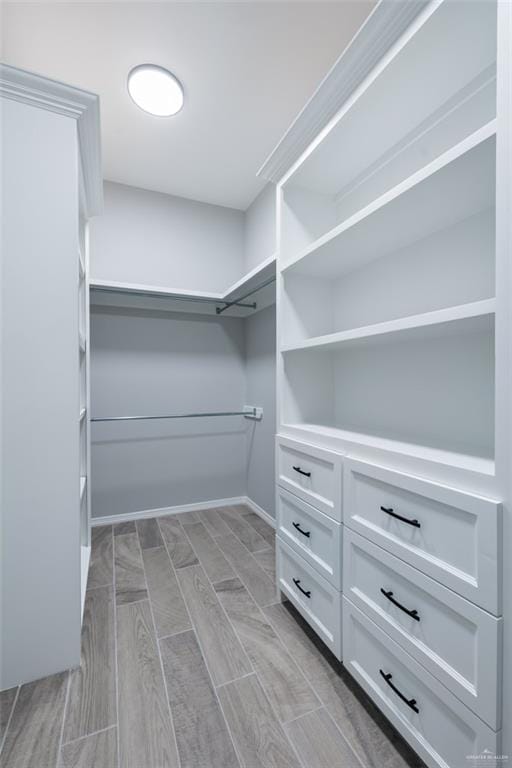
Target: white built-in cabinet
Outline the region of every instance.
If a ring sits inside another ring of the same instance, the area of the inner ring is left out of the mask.
[[[2,656],[0,690],[76,666],[80,663],[80,635],[90,550],[89,475],[89,340],[87,219],[101,210],[102,198],[98,96],[7,66],[0,66],[0,89],[2,121],[2,444]]]
[[[277,302],[278,333],[277,540],[278,586],[429,766],[459,767],[479,758],[494,766],[511,747],[512,709],[511,636],[506,627],[512,616],[510,577],[510,392],[511,126],[512,6],[495,0],[429,2],[413,7],[384,0],[376,9],[267,163],[267,177],[276,180],[279,240]],[[344,96],[326,127],[312,137],[316,103],[319,113],[345,89]],[[310,143],[291,167],[292,139],[298,146],[301,126]],[[381,56],[368,68],[376,46]],[[392,44],[384,45],[384,28]]]
[[[83,614],[91,550],[91,512],[90,469],[91,463],[90,444],[90,358],[89,307],[90,303],[89,288],[89,275],[88,228],[86,212],[81,203],[79,218],[79,237],[78,260],[79,271],[78,290],[79,356],[79,449],[80,519],[81,585],[81,608]]]

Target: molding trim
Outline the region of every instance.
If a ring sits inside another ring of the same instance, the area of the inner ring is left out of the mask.
[[[160,508],[139,511],[115,515],[91,518],[91,527],[107,525],[169,515],[179,514],[190,511],[196,511],[211,508],[244,504],[248,506],[258,515],[274,528],[276,527],[275,520],[264,510],[247,496],[238,496],[229,498],[219,499],[196,503]]]
[[[0,96],[38,108],[47,110],[76,120],[81,164],[81,183],[86,218],[99,214],[103,206],[103,189],[101,151],[99,96],[84,90],[29,72],[4,64],[0,64]]]
[[[337,113],[349,97],[363,81],[386,52],[398,39],[411,23],[428,4],[431,0],[380,0],[318,87],[259,170],[257,174],[266,180],[277,183],[298,159],[318,134]]]
[[[249,497],[245,497],[245,503],[250,507],[252,511],[259,516],[269,525],[274,529],[276,529],[276,519],[273,517]]]
[[[100,517],[91,517],[91,523],[92,527],[136,520],[163,516],[177,514],[185,512],[233,505],[247,503],[247,497],[243,496],[212,500],[197,503],[193,503],[168,507],[151,509]]]

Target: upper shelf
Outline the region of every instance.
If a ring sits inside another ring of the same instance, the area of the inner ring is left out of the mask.
[[[213,315],[218,314],[217,309],[221,309],[224,316],[244,317],[275,302],[275,289],[274,285],[276,265],[276,255],[274,254],[222,292],[211,292],[193,291],[141,284],[127,283],[90,279],[91,305],[102,306],[115,306],[158,309],[168,311],[182,311]],[[225,309],[226,305],[238,301],[248,306],[230,306]]]
[[[433,233],[439,231],[480,211],[493,207],[495,198],[495,145],[496,121],[492,120],[455,146],[318,239],[311,245],[300,252],[284,266],[283,271],[325,278],[337,278],[375,259],[396,251]]]
[[[466,332],[486,331],[493,327],[496,299],[488,299],[398,319],[308,339],[298,344],[283,347],[281,352],[288,352],[311,349],[323,351],[335,351],[362,344],[376,342],[381,343],[406,341],[413,337],[417,339]]]
[[[362,182],[367,173],[375,173],[378,167],[415,145],[417,158],[428,158],[434,145],[457,141],[456,135],[467,125],[471,132],[495,115],[496,17],[496,3],[486,2],[465,3],[463,9],[456,1],[429,4],[370,74],[345,102],[335,117],[309,148],[284,180],[285,185],[297,186],[325,195],[342,196]]]

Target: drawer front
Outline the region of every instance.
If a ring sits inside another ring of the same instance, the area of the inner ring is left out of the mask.
[[[343,597],[343,628],[344,664],[397,729],[419,754],[428,766],[450,768],[481,763],[477,760],[471,761],[470,756],[493,754],[500,752],[500,735],[493,731],[446,688],[392,640],[347,599]],[[494,761],[485,758],[485,765],[494,766]]]
[[[306,620],[339,660],[341,660],[341,594],[328,582],[313,569],[304,559],[277,537],[276,542],[277,568],[278,587],[289,599]]]
[[[500,687],[497,682],[501,677],[500,656],[502,620],[494,617],[347,528],[344,539],[344,594],[359,608],[443,683],[494,730],[500,728]]]
[[[277,492],[277,528],[279,536],[311,565],[337,589],[341,591],[342,529],[342,525],[283,489],[278,487]]]
[[[500,554],[501,505],[497,502],[354,459],[347,459],[344,464],[344,523],[372,541],[478,605],[496,615],[501,614],[500,565]]]
[[[277,437],[276,461],[277,465],[276,475],[278,484],[341,523],[342,475],[342,459],[341,455],[283,437]]]

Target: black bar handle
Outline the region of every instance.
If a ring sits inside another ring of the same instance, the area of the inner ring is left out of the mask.
[[[311,534],[310,531],[305,531],[301,528],[299,523],[293,522],[292,523],[293,527],[300,533],[304,536],[309,538]]]
[[[397,695],[402,701],[408,705],[411,709],[417,713],[420,711],[417,705],[416,699],[407,699],[391,681],[392,679],[392,673],[385,673],[381,668],[379,671],[381,675],[389,686]]]
[[[392,603],[405,613],[414,619],[420,622],[420,617],[416,609],[410,610],[405,607],[398,602],[393,596],[393,591],[387,591],[383,588],[380,589],[381,593]]]
[[[304,594],[307,598],[311,598],[311,591],[309,590],[304,590],[300,585],[300,579],[297,579],[293,578],[293,582],[300,592]]]
[[[311,472],[304,471],[298,466],[293,466],[293,469],[300,474],[309,477],[311,477]]]
[[[393,511],[393,508],[387,508],[381,505],[380,509],[387,514],[403,522],[418,528],[422,527],[420,523],[417,519],[409,519],[401,516]]]

